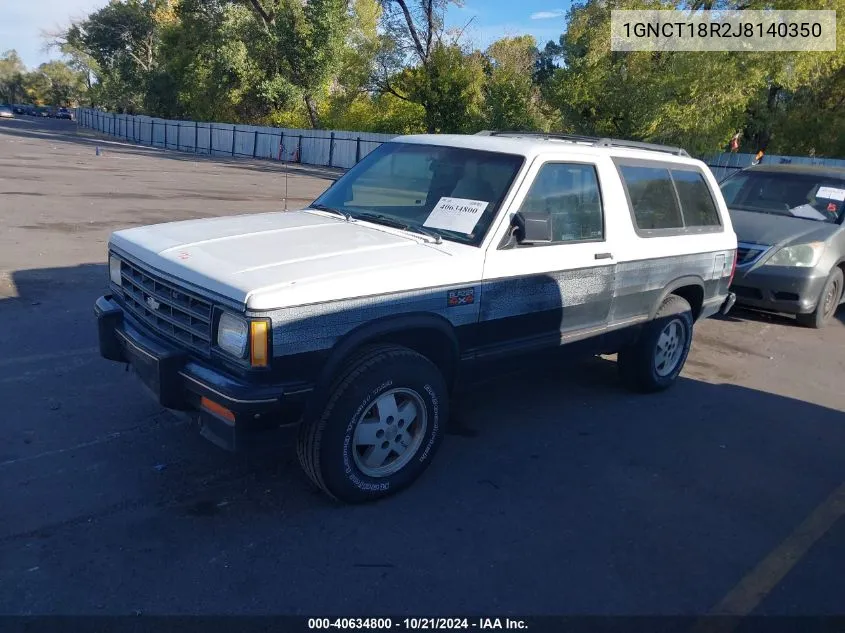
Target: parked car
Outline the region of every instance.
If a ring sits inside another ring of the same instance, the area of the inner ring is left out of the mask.
[[[22,115],[26,113],[26,106],[21,104],[16,104],[12,106],[12,107],[14,114],[20,114]]]
[[[732,217],[739,242],[737,270],[733,287],[738,303],[754,308],[796,315],[798,323],[819,329],[830,322],[843,299],[843,274],[845,270],[845,229],[842,224],[845,213],[845,169],[796,165],[758,165],[738,172],[721,182],[721,188]]]
[[[14,118],[14,114],[12,108],[7,105],[0,105],[0,118]]]
[[[96,301],[101,356],[130,365],[164,407],[196,412],[204,436],[233,450],[253,431],[301,421],[298,452],[301,465],[314,483],[333,498],[353,503],[378,498],[406,487],[426,469],[445,434],[451,390],[490,361],[524,362],[532,354],[557,350],[617,353],[622,380],[638,391],[658,391],[673,384],[685,364],[695,321],[729,309],[736,238],[717,183],[706,166],[677,148],[580,137],[491,134],[404,136],[379,146],[304,210],[177,222],[117,231],[109,240],[110,293]]]
[[[60,119],[73,120],[73,112],[67,108],[61,107],[56,111],[55,118]]]
[[[49,107],[45,106],[40,106],[36,108],[35,116],[40,117],[47,118],[51,116],[51,112]]]

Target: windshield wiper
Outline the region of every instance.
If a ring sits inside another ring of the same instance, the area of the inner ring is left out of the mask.
[[[320,204],[311,204],[310,208],[324,211],[336,214],[342,216],[346,221],[350,221],[351,215],[341,210],[335,208]]]
[[[356,216],[356,218],[362,219],[394,228],[423,235],[432,239],[436,244],[440,244],[442,240],[441,236],[434,232],[418,226],[410,225],[398,220],[380,214],[366,213],[361,213]]]

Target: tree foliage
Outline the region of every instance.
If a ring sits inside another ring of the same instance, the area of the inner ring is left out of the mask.
[[[28,71],[16,51],[12,50],[0,55],[0,103],[21,103],[25,102],[40,105],[49,104],[59,106],[75,105],[82,99],[87,89],[84,74],[63,61],[52,61],[42,64],[36,69]]]
[[[775,126],[785,125],[783,118],[788,111],[801,118],[794,96],[827,90],[843,67],[843,47],[839,44],[839,52],[754,53],[742,52],[614,52],[610,50],[610,9],[677,8],[705,7],[702,3],[694,3],[641,0],[588,0],[573,7],[569,15],[569,27],[561,39],[563,67],[554,71],[550,80],[550,102],[561,111],[563,118],[575,131],[678,144],[696,152],[711,152],[723,148],[736,131],[743,131],[745,148],[754,151],[760,148],[791,150],[779,141]],[[792,9],[833,8],[837,0],[811,0],[771,2],[749,0],[741,3],[745,9]],[[737,8],[740,3],[720,0],[706,5],[716,8]]]
[[[446,12],[462,0],[115,0],[48,40],[67,58],[75,77],[54,85],[75,85],[60,96],[56,91],[48,98],[70,99],[80,76],[89,101],[121,110],[169,117],[396,132],[474,132],[481,129],[559,131],[679,144],[696,154],[722,150],[735,133],[742,132],[742,150],[845,156],[845,13],[840,0],[581,0],[570,7],[566,29],[558,39],[538,45],[531,36],[504,37],[478,51],[463,41],[463,31],[446,29]],[[839,48],[834,52],[746,53],[746,52],[611,52],[609,27],[611,9],[838,9]],[[29,75],[8,55],[0,60],[0,99],[25,91],[45,93],[45,77]]]

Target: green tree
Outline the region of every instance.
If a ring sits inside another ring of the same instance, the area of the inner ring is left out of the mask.
[[[0,102],[15,103],[24,96],[24,76],[26,68],[16,51],[13,49],[5,52],[0,57]]]
[[[420,106],[424,112],[425,125],[428,132],[457,132],[477,130],[483,120],[483,93],[485,61],[481,53],[465,51],[460,45],[460,33],[450,36],[444,31],[445,11],[450,4],[463,4],[457,0],[419,0],[411,7],[406,0],[381,0],[384,8],[382,45],[378,56],[375,82],[379,91]]]
[[[498,40],[489,46],[486,52],[489,63],[488,78],[484,87],[487,125],[496,130],[531,130],[546,127],[541,111],[541,96],[538,88],[533,81],[532,74],[537,64],[538,54],[536,42],[532,36],[525,35],[512,38],[508,37]]]
[[[258,95],[269,111],[279,108],[288,108],[295,97],[301,99],[306,107],[311,127],[320,128],[318,100],[335,79],[343,58],[342,53],[351,24],[347,0],[310,0],[306,3],[296,0],[248,0],[259,27],[245,43],[251,57],[263,71],[264,77],[259,87]]]
[[[370,101],[374,66],[381,44],[378,29],[382,13],[381,6],[378,0],[353,0],[350,4],[350,25],[345,44],[342,49],[339,69],[336,74],[336,78],[328,92],[326,114],[321,116],[327,117],[326,124],[330,121],[344,118],[347,110],[353,108],[353,104],[359,105]]]
[[[86,50],[81,38],[82,33],[77,24],[72,24],[69,28],[52,31],[42,31],[45,52],[58,51],[65,59],[68,66],[83,75],[86,88],[86,98],[99,72],[99,68],[95,60]]]
[[[28,102],[37,105],[52,104],[51,94],[52,84],[50,77],[38,71],[27,72],[23,77],[23,84],[25,99]]]
[[[778,136],[777,126],[785,112],[798,103],[790,96],[809,87],[826,85],[842,66],[843,48],[833,53],[805,52],[788,53],[704,52],[614,52],[610,50],[610,10],[616,8],[674,8],[687,9],[704,5],[696,3],[643,0],[587,0],[570,10],[568,28],[563,38],[563,67],[554,71],[548,94],[553,104],[561,110],[566,128],[580,132],[678,144],[694,152],[703,153],[721,150],[735,132],[744,129],[746,141],[756,149]],[[787,9],[831,8],[839,0],[783,0],[779,2],[748,0],[743,8],[758,9],[772,8]],[[713,4],[713,8],[736,8],[739,3],[722,1]]]
[[[173,20],[176,0],[112,0],[109,4],[56,36],[54,41],[74,55],[78,64],[97,74],[97,82],[90,90],[101,103],[113,108],[130,111],[143,109],[147,88],[147,83],[157,70],[159,61],[158,53],[163,26]]]
[[[54,105],[61,106],[76,105],[84,96],[87,89],[85,73],[72,68],[64,61],[51,61],[42,64],[31,74],[38,74],[47,79],[49,86],[47,93],[42,99]]]

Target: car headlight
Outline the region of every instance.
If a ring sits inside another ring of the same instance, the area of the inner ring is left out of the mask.
[[[813,242],[811,243],[794,245],[782,248],[766,261],[764,265],[801,267],[815,267],[818,263],[824,251],[825,245],[823,242]]]
[[[224,351],[239,358],[243,358],[246,352],[248,339],[248,332],[249,330],[247,321],[243,318],[230,313],[223,313],[219,319],[217,331],[217,345]]]
[[[122,286],[122,277],[121,270],[122,264],[121,260],[114,256],[110,255],[109,258],[109,274],[111,282],[118,286]]]

